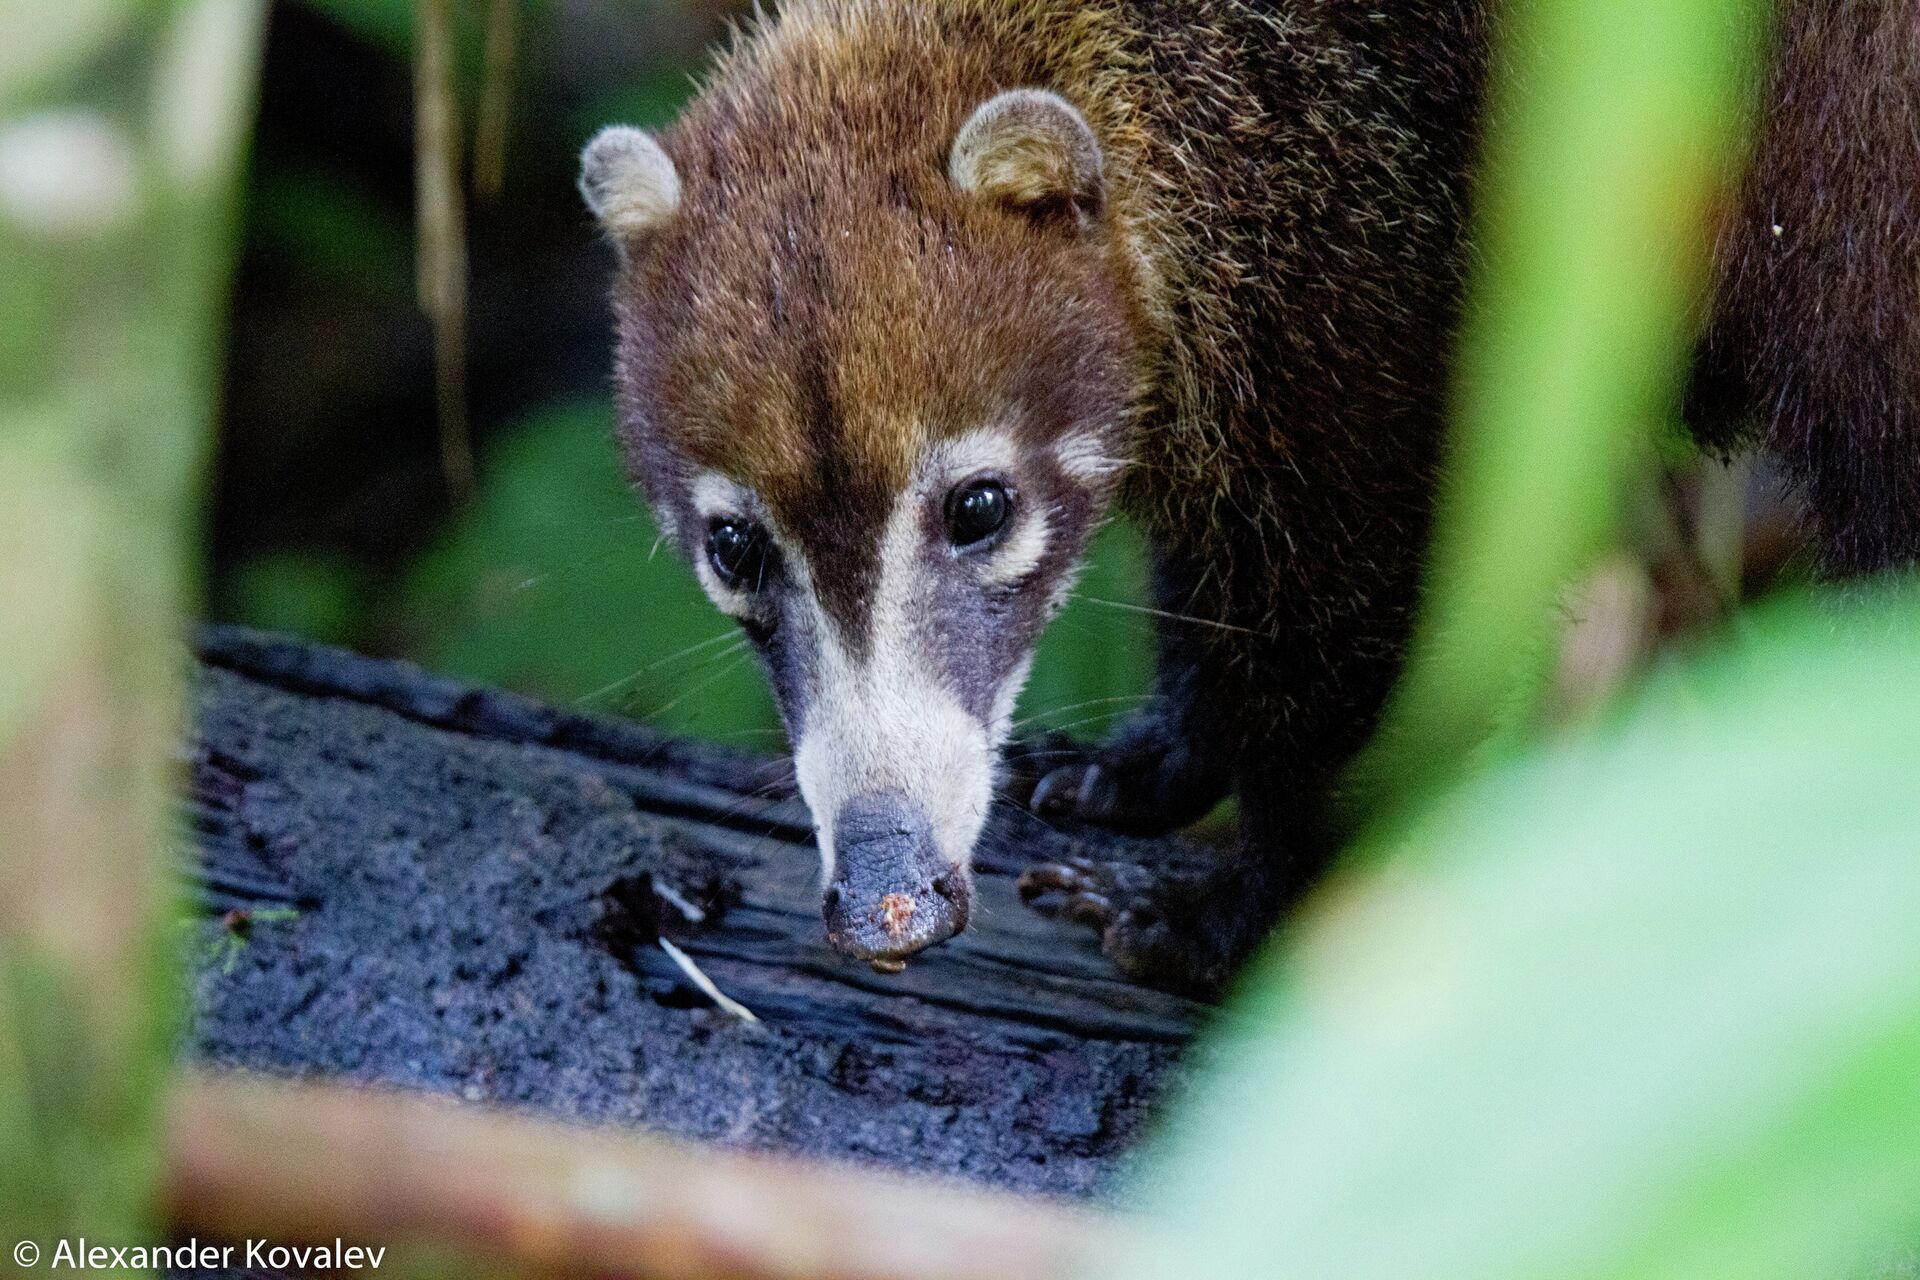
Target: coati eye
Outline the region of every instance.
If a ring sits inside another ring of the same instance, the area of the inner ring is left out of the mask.
[[[771,550],[765,530],[759,525],[744,521],[722,520],[711,525],[707,542],[707,554],[714,571],[724,585],[733,590],[757,590],[765,580]]]
[[[986,541],[1006,524],[1012,509],[1012,497],[1004,483],[996,479],[983,477],[963,483],[949,494],[946,505],[946,518],[949,537],[954,547],[964,549]]]

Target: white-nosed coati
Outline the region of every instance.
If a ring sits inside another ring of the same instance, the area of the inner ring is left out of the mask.
[[[1037,784],[1036,807],[1139,831],[1172,829],[1238,790],[1243,840],[1212,876],[1124,893],[1095,871],[1039,873],[1105,923],[1108,952],[1131,973],[1180,986],[1216,986],[1326,859],[1323,809],[1333,781],[1370,733],[1406,646],[1428,525],[1467,250],[1464,229],[1490,31],[1489,6],[1457,0],[921,0],[798,0],[739,42],[680,120],[659,136],[613,126],[585,149],[581,189],[621,254],[613,295],[622,440],[666,530],[761,649],[795,746],[798,779],[819,827],[829,939],[847,955],[891,961],[961,930],[972,902],[967,868],[1036,635],[1064,599],[1089,538],[1115,498],[1149,533],[1162,626],[1158,699],[1106,745],[1062,761]],[[1920,551],[1919,21],[1910,6],[1786,2],[1752,179],[1728,214],[1693,403],[1714,424],[1757,419],[1804,485],[1831,562],[1849,570],[1906,561]]]

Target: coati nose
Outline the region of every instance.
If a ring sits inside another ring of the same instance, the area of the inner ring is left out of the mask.
[[[898,792],[878,792],[855,797],[842,805],[834,820],[834,872],[822,903],[829,944],[844,955],[867,960],[898,959],[955,935],[965,928],[971,905],[969,882],[940,855],[925,810]]]

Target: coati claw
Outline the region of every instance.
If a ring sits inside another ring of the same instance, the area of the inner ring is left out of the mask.
[[[1071,860],[1066,862],[1039,864],[1027,869],[1017,880],[1017,890],[1023,902],[1032,903],[1043,895],[1054,892],[1081,893],[1094,891],[1101,883],[1095,864],[1085,860]]]
[[[1093,892],[1075,893],[1067,901],[1062,912],[1070,922],[1103,929],[1110,925],[1119,914],[1115,906],[1105,895]]]
[[[1104,951],[1123,974],[1144,984],[1204,998],[1216,994],[1245,949],[1220,931],[1218,919],[1207,907],[1218,895],[1204,878],[1166,877],[1136,864],[1075,859],[1033,866],[1021,875],[1016,885],[1022,900],[1041,913],[1100,931]]]
[[[1017,890],[1023,902],[1050,917],[1062,917],[1073,923],[1103,929],[1120,914],[1114,902],[1103,890],[1111,881],[1101,875],[1097,865],[1081,859],[1062,863],[1042,864],[1028,869],[1017,881]]]
[[[1111,773],[1096,762],[1084,762],[1059,767],[1044,775],[1034,789],[1031,805],[1034,812],[1044,818],[1081,817],[1087,821],[1098,822],[1101,815],[1113,813],[1117,809],[1118,790]]]

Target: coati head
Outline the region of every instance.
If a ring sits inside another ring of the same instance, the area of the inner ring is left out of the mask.
[[[837,98],[789,67],[781,85],[723,80],[662,136],[609,126],[584,149],[581,190],[621,257],[614,292],[621,441],[667,535],[688,556],[709,596],[753,638],[778,696],[824,864],[827,937],[841,953],[874,960],[902,957],[961,931],[972,907],[969,855],[988,812],[998,754],[1040,630],[1060,604],[1117,483],[1139,387],[1140,343],[1127,261],[1105,188],[1101,147],[1082,114],[1060,97],[1030,88],[902,109],[879,96]]]

